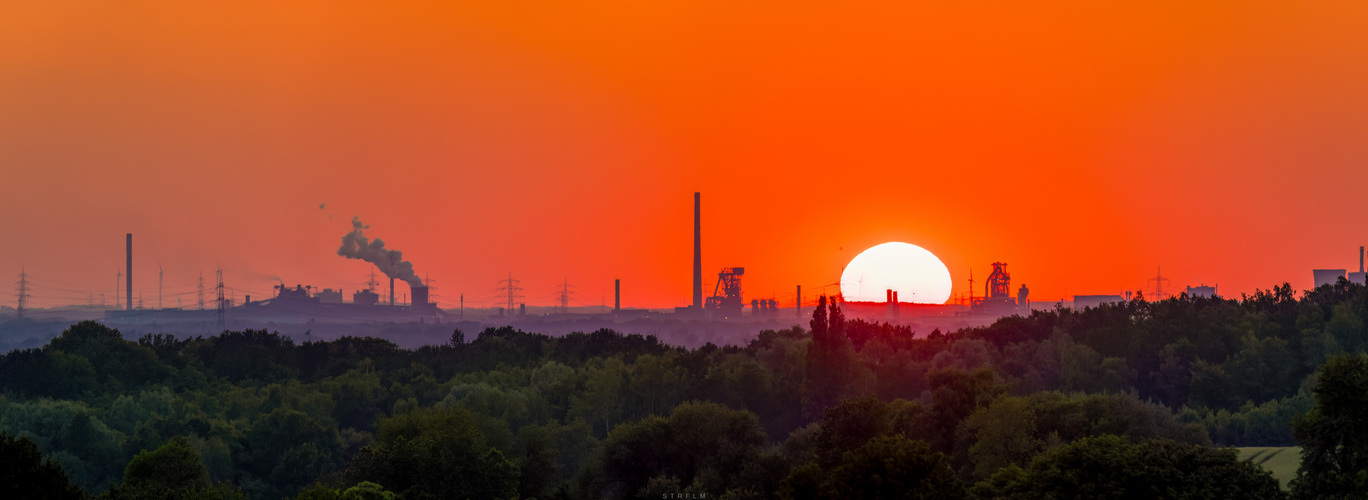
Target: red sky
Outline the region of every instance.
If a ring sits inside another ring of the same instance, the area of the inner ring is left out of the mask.
[[[623,279],[624,306],[669,307],[690,301],[692,192],[704,192],[704,270],[744,265],[746,294],[791,304],[794,284],[810,298],[860,250],[889,240],[915,243],[942,257],[962,294],[970,268],[981,279],[1000,260],[1037,300],[1140,289],[1160,265],[1174,287],[1216,283],[1227,297],[1286,282],[1308,289],[1312,267],[1357,268],[1357,246],[1368,242],[1361,194],[1368,184],[1368,4],[1360,2],[1054,2],[1041,6],[976,2],[703,2],[286,2],[9,2],[0,8],[0,266],[3,276],[29,272],[36,306],[112,300],[126,232],[135,233],[135,287],[151,307],[160,263],[168,290],[190,305],[196,274],[221,266],[235,294],[265,295],[275,280],[355,290],[370,266],[334,255],[353,215],[432,278],[444,307],[464,292],[468,306],[496,305],[495,283],[513,273],[533,306],[554,303],[556,286],[568,279],[581,306],[612,300],[612,279]]]

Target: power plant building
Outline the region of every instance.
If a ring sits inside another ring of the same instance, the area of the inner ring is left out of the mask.
[[[1122,295],[1075,295],[1073,303],[1074,309],[1096,308],[1105,303],[1120,303],[1125,301]]]
[[[1013,298],[1010,289],[1010,275],[1007,271],[1007,264],[1003,262],[992,262],[993,270],[985,284],[985,295],[981,298],[971,300],[971,311],[975,314],[983,314],[999,316],[1003,316],[1020,313],[1018,298]],[[1027,299],[1029,292],[1024,286],[1018,292],[1019,298],[1023,300]]]
[[[1365,247],[1360,245],[1360,262],[1359,271],[1354,273],[1349,273],[1347,278],[1351,283],[1364,284],[1368,284],[1368,274],[1365,273]]]
[[[1194,287],[1190,286],[1186,287],[1185,293],[1190,297],[1194,298],[1198,297],[1209,298],[1217,297],[1216,286],[1211,286],[1199,285],[1201,286]]]
[[[319,299],[319,303],[328,303],[337,304],[344,303],[343,296],[343,291],[339,289],[337,290],[326,288],[318,292],[314,295]]]
[[[1333,285],[1341,278],[1346,278],[1346,269],[1313,269],[1314,288],[1318,288],[1324,285]]]

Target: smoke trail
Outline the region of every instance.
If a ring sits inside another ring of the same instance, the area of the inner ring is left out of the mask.
[[[353,229],[342,237],[341,247],[337,250],[338,255],[348,258],[362,260],[373,264],[388,277],[402,280],[414,286],[421,286],[422,282],[414,272],[412,263],[403,259],[401,251],[386,249],[383,241],[379,239],[369,240],[362,232],[370,227],[363,224],[356,215],[352,220]]]

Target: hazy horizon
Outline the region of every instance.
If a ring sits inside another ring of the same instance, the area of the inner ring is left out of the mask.
[[[1008,262],[1014,287],[1025,283],[1039,302],[1144,289],[1160,267],[1174,291],[1206,283],[1228,298],[1284,283],[1308,290],[1313,267],[1357,270],[1356,251],[1368,238],[1358,227],[1357,187],[1368,183],[1368,101],[1364,5],[1193,5],[1183,2],[1007,6],[987,13],[970,6],[892,3],[849,6],[723,3],[513,6],[134,2],[115,5],[33,3],[0,7],[0,209],[7,213],[0,266],[10,283],[27,272],[33,308],[114,300],[117,274],[124,270],[124,234],[134,233],[134,288],[147,308],[156,305],[159,266],[165,273],[164,307],[194,307],[199,273],[209,289],[220,266],[233,296],[269,297],[276,282],[355,290],[372,265],[336,255],[354,216],[432,281],[439,306],[480,305],[511,272],[530,306],[558,304],[557,286],[573,285],[575,306],[611,304],[614,279],[622,279],[624,307],[667,308],[690,303],[692,192],[702,192],[704,289],[711,291],[718,268],[745,266],[744,293],[790,307],[796,284],[813,301],[855,255],[885,241],[909,242],[931,251],[949,267],[956,297],[966,293],[971,269],[979,296],[992,262]]]

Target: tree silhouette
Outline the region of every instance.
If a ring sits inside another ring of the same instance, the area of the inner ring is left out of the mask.
[[[1306,416],[1294,420],[1293,434],[1303,446],[1301,466],[1292,484],[1296,496],[1302,498],[1362,498],[1368,495],[1368,354],[1360,353],[1337,356],[1321,368],[1314,390],[1316,405]]]
[[[0,485],[4,485],[5,496],[15,498],[81,499],[86,497],[85,493],[78,487],[72,484],[59,465],[51,459],[44,460],[35,443],[27,437],[17,437],[5,432],[0,432]]]

